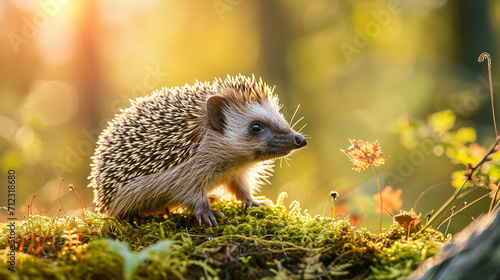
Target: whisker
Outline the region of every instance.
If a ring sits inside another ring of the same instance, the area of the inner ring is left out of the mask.
[[[282,166],[283,158],[280,158],[280,168],[282,168]]]
[[[307,123],[305,123],[298,132],[298,133],[302,133],[301,132],[307,125]]]
[[[285,158],[285,164],[286,162],[287,166],[291,166],[290,165],[288,160],[291,160],[285,157],[284,160]]]
[[[293,120],[295,116],[298,111],[299,107],[300,109],[300,105],[299,103],[294,113],[291,118],[290,123],[293,123]]]
[[[302,117],[296,121],[292,126],[291,129],[293,129],[300,121],[304,119],[304,117]]]

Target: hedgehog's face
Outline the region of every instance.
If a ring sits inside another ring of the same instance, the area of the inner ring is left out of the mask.
[[[241,157],[249,161],[272,159],[288,155],[292,151],[306,146],[307,142],[303,136],[293,131],[275,106],[268,102],[263,101],[259,102],[255,100],[242,106],[231,105],[225,98],[217,96],[211,96],[208,101],[207,106],[209,118],[212,125],[218,131],[223,134],[225,140],[234,151],[235,156]]]

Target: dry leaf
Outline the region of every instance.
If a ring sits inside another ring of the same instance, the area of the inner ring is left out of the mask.
[[[382,192],[382,197],[384,209],[391,213],[394,210],[398,211],[401,209],[403,201],[401,200],[402,190],[400,189],[393,191],[391,186],[386,186]],[[375,211],[377,213],[381,213],[380,197],[380,193],[375,193],[373,197],[377,203],[377,205]]]
[[[402,227],[407,230],[408,230],[408,235],[411,233],[416,232],[420,229],[421,225],[421,219],[420,221],[421,214],[417,215],[412,209],[409,211],[400,210],[400,214],[393,216],[394,221],[395,221]]]
[[[350,160],[354,165],[353,169],[359,172],[365,170],[369,165],[378,166],[384,164],[386,160],[381,151],[381,147],[378,141],[372,142],[365,142],[362,140],[357,140],[359,141],[349,139],[352,145],[347,150],[340,150],[348,156]]]

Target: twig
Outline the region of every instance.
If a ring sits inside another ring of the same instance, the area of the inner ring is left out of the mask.
[[[297,249],[310,252],[317,252],[326,248],[308,248],[297,245],[291,242],[282,241],[266,240],[261,239],[253,237],[249,237],[242,235],[236,234],[232,234],[234,235],[228,235],[216,237],[212,238],[214,239],[212,240],[221,239],[239,238],[250,241],[259,242],[259,241],[265,244],[276,245],[286,245],[294,248]],[[207,242],[204,243],[200,245],[201,246]],[[283,249],[286,250],[290,248],[288,248]]]
[[[495,132],[496,137],[498,137],[498,132],[496,122],[494,107],[493,92],[492,82],[491,63],[491,58],[489,54],[490,53],[484,52],[479,56],[478,61],[478,62],[482,62],[486,59],[488,60],[488,64],[489,82],[490,92],[493,120]]]
[[[437,230],[446,222],[472,205],[485,198],[490,195],[488,193],[484,195],[475,200],[469,204],[468,204],[456,212],[455,212],[443,221],[436,229]]]
[[[484,189],[484,187],[478,186],[475,186],[468,188],[462,192],[458,197],[457,195],[457,199],[460,199],[477,190],[478,189]]]
[[[466,179],[463,182],[461,186],[457,189],[455,191],[452,195],[435,213],[429,220],[424,228],[419,232],[423,232],[439,215],[445,209],[455,200],[465,186],[468,181],[470,181],[473,175],[485,162],[489,160],[488,156],[493,153],[497,152],[496,148],[500,141],[500,137],[497,136],[494,142],[490,146],[483,156],[481,158],[474,166],[470,166],[465,172]]]
[[[495,140],[490,146],[483,156],[481,158],[475,165],[465,172],[465,175],[469,181],[471,179],[474,172],[487,161],[491,160],[487,157],[490,155],[497,152],[498,151],[497,146],[500,142],[500,137],[496,136]]]

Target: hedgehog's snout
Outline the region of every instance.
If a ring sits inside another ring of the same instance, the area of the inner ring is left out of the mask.
[[[303,147],[307,145],[307,142],[305,138],[301,135],[295,135],[294,138],[294,142],[295,148],[298,148],[296,149]]]
[[[291,133],[289,134],[275,134],[270,141],[266,149],[263,153],[263,157],[267,159],[268,158],[274,158],[284,156],[288,154],[294,150],[301,148],[307,145],[306,139],[300,134]]]
[[[287,134],[284,134],[280,140],[277,139],[281,138],[277,136],[274,140],[276,145],[281,147],[287,154],[293,150],[301,148],[307,145],[307,141],[306,141],[305,137],[299,134],[291,133]],[[277,140],[278,140],[278,144],[276,141]]]

